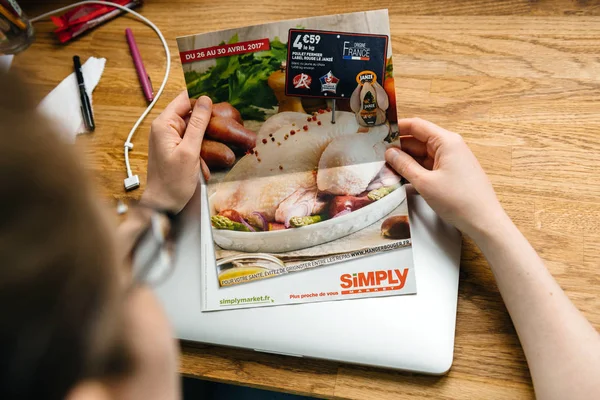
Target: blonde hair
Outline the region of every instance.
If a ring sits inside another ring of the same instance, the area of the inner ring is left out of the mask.
[[[15,75],[0,74],[0,279],[0,399],[62,399],[76,382],[84,378],[123,373],[128,367],[128,362],[115,339],[99,348],[94,333],[102,330],[104,317],[109,311],[117,280],[109,234],[94,203],[86,177],[71,148],[61,142],[48,121],[36,114],[34,105],[27,95],[27,88]]]

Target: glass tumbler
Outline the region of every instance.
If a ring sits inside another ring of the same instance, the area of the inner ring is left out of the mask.
[[[0,54],[16,54],[28,48],[33,42],[35,38],[35,34],[34,29],[30,21],[19,6],[15,0],[0,0]]]

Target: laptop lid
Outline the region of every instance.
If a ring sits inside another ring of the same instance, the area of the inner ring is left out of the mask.
[[[433,374],[442,374],[448,371],[452,363],[456,314],[461,238],[458,231],[441,220],[418,194],[409,185],[407,189],[418,294],[327,302],[210,312],[201,312],[201,294],[204,286],[203,275],[200,270],[200,234],[211,234],[200,230],[200,197],[198,191],[184,212],[185,223],[177,250],[176,266],[172,276],[156,290],[173,325],[178,339],[251,349],[264,352],[323,359]],[[369,257],[372,263],[393,263],[394,250]],[[341,262],[323,268],[344,270]],[[308,272],[318,279],[323,270],[316,269]],[[281,276],[276,279],[289,279],[293,276]]]

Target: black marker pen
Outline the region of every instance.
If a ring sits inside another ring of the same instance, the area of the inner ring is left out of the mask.
[[[95,126],[94,122],[92,109],[90,101],[86,91],[83,76],[81,69],[81,65],[79,56],[74,56],[73,60],[76,77],[80,94],[81,105],[81,109],[85,126],[87,130],[91,132],[95,130]]]

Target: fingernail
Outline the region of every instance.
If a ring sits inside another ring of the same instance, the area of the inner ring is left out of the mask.
[[[386,160],[390,163],[394,163],[393,162],[398,155],[400,150],[398,148],[394,147],[387,149],[385,156]]]
[[[207,96],[201,96],[196,102],[195,108],[201,108],[210,109],[212,106],[212,100]]]

